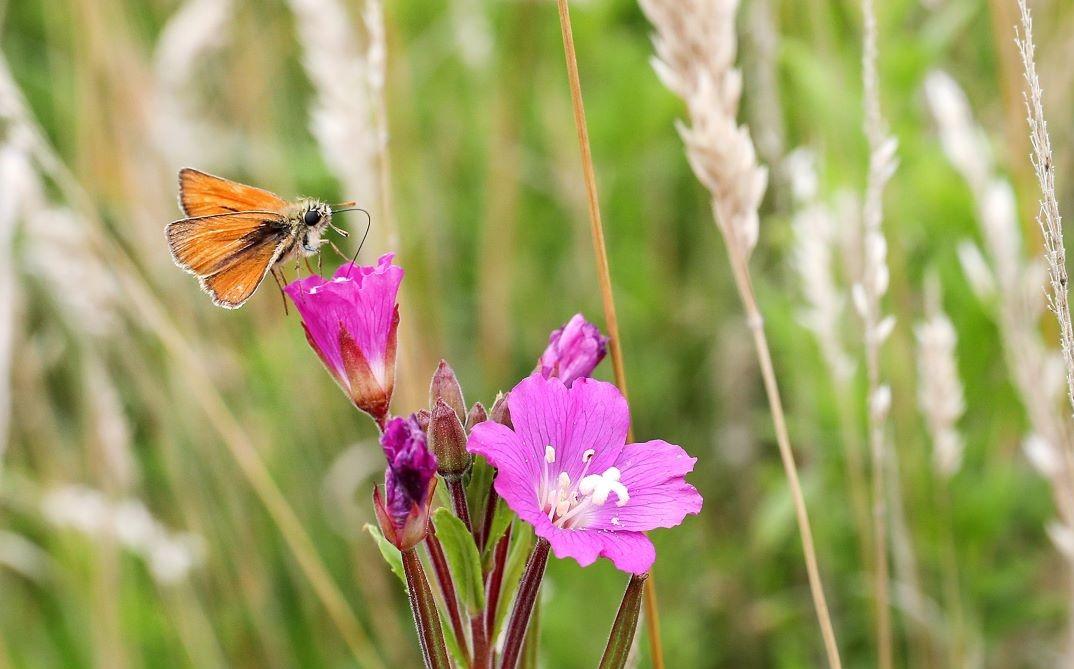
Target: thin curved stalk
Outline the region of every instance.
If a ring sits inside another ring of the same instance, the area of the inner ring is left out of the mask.
[[[581,155],[590,222],[590,227],[607,332],[610,339],[609,350],[615,383],[624,397],[629,402],[628,392],[609,264],[600,210],[595,176],[570,17],[567,0],[557,0],[557,4],[574,115]],[[645,583],[645,606],[652,664],[654,669],[664,669],[664,664],[654,577],[650,576]],[[633,432],[631,426],[628,430],[628,442],[633,442]]]

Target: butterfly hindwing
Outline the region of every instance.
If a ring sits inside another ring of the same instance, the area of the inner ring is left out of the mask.
[[[181,207],[186,216],[193,217],[251,211],[280,211],[287,205],[286,201],[269,191],[239,183],[190,168],[183,168],[179,173],[179,199]]]
[[[171,253],[177,265],[198,276],[203,288],[210,294],[218,305],[233,308],[240,306],[256,289],[267,273],[294,240],[294,233],[282,215],[257,212],[234,213],[178,220],[170,224],[165,231]]]

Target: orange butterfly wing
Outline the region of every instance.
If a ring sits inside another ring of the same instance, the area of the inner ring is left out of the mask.
[[[205,216],[175,221],[166,227],[165,233],[173,259],[178,266],[197,276],[202,287],[213,299],[215,304],[228,308],[238,308],[252,295],[272,267],[294,241],[293,231],[281,214],[247,212]]]
[[[179,203],[185,215],[191,217],[250,211],[280,211],[287,205],[286,201],[269,191],[246,185],[189,168],[183,168],[179,173]]]

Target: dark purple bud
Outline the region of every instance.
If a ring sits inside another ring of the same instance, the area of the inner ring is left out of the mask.
[[[433,409],[428,434],[430,447],[435,454],[439,465],[438,473],[448,481],[456,480],[462,477],[470,467],[472,457],[466,449],[467,438],[463,425],[453,409],[442,399],[438,399]]]
[[[597,327],[585,320],[581,314],[576,314],[563,327],[553,331],[549,338],[549,344],[540,358],[535,371],[539,371],[545,378],[558,378],[569,388],[576,379],[590,376],[597,365],[606,356],[608,338],[602,335]]]
[[[453,369],[446,361],[441,360],[430,384],[430,408],[434,408],[438,400],[442,400],[454,410],[459,420],[463,421],[466,417],[466,410],[461,387]]]
[[[384,526],[387,521],[392,528],[391,538],[401,550],[406,550],[402,544],[414,545],[424,538],[428,521],[428,511],[437,465],[436,456],[427,448],[425,432],[413,415],[408,418],[394,418],[387,423],[380,440],[388,465],[385,475],[384,500],[380,499],[379,492],[375,493],[374,500],[379,520],[386,537],[390,534]]]

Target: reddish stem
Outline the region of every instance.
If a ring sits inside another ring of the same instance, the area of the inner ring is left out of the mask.
[[[483,554],[488,540],[490,536],[496,510],[498,505],[499,497],[494,486],[495,476],[489,487],[482,526],[479,533],[476,538],[477,539],[479,552]]]
[[[421,563],[416,550],[412,548],[402,552],[402,560],[408,588],[409,600],[423,655],[426,669],[450,669],[452,665],[448,657],[435,602]]]
[[[488,576],[486,602],[486,627],[490,636],[495,635],[495,624],[500,596],[502,591],[502,584],[511,535],[511,527],[509,526],[504,535],[497,544],[495,550],[493,565]]]
[[[467,502],[465,488],[461,478],[451,480],[447,480],[447,485],[450,492],[455,513],[463,522],[468,531],[473,535],[473,529]]]
[[[430,522],[426,543],[434,570],[446,605],[453,630],[465,660],[469,663],[469,654],[467,649],[466,638],[454,584],[450,574],[444,552],[433,527]]]
[[[517,665],[543,578],[549,555],[550,545],[546,539],[540,538],[536,542],[525,568],[510,619],[500,669],[515,669]]]
[[[471,632],[473,641],[474,653],[474,657],[472,669],[489,669],[491,656],[487,629],[485,623],[485,617],[483,612],[479,611],[471,617]]]

